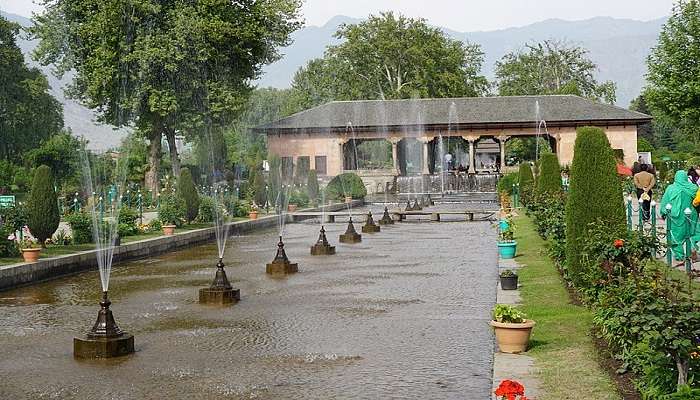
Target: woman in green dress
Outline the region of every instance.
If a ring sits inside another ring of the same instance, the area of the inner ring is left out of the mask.
[[[695,246],[700,238],[698,223],[698,214],[694,208],[692,202],[698,190],[698,186],[689,181],[687,171],[677,171],[674,178],[674,183],[668,186],[665,191],[660,204],[661,208],[661,214],[663,218],[670,218],[670,232],[667,233],[670,238],[671,250],[676,260],[684,260],[685,256],[684,242],[686,238],[690,237],[692,248],[694,252]],[[691,213],[687,217],[685,213],[685,209],[690,209]]]

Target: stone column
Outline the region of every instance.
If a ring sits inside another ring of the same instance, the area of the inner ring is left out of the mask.
[[[506,164],[505,157],[505,144],[506,142],[509,138],[510,137],[505,135],[501,135],[497,137],[497,138],[499,142],[500,154],[500,168],[499,168],[501,172],[505,169]]]
[[[392,137],[388,139],[392,146],[392,153],[393,167],[394,175],[398,176],[400,173],[398,155],[398,144],[401,139],[401,138],[396,137]]]
[[[479,138],[476,136],[463,136],[464,139],[468,141],[469,145],[469,173],[474,173],[476,172],[475,167],[475,141]]]
[[[422,150],[422,161],[423,159],[422,168],[422,174],[424,175],[428,175],[430,174],[429,165],[429,142],[432,138],[423,137],[425,138],[416,138],[419,142],[423,143]]]
[[[344,172],[344,156],[343,145],[348,142],[348,139],[344,138],[340,138],[339,140],[338,138],[339,160],[339,170],[336,175]],[[329,175],[332,174],[331,171],[328,171]]]

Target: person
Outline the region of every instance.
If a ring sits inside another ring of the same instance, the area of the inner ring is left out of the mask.
[[[568,171],[564,170],[562,170],[561,173],[561,181],[562,187],[564,191],[568,191],[569,185],[569,178]]]
[[[650,211],[651,197],[654,195],[652,190],[656,182],[654,175],[648,172],[648,164],[641,164],[639,172],[635,174],[633,179],[636,189],[637,198],[642,205],[642,212],[644,222],[649,221],[650,217]]]
[[[691,240],[691,247],[694,249],[700,235],[698,235],[698,212],[691,212],[689,217],[686,217],[685,210],[691,207],[698,190],[697,185],[689,183],[687,171],[682,170],[675,172],[674,182],[666,188],[661,201],[661,215],[663,219],[670,218],[670,223],[669,240],[675,260],[685,260],[685,250],[684,246],[686,239]],[[670,210],[666,209],[670,205]]]
[[[688,173],[689,181],[690,182],[696,185],[700,185],[700,176],[695,168],[696,167],[690,167],[687,172]]]

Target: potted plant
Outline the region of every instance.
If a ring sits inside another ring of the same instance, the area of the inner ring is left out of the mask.
[[[18,244],[23,257],[24,261],[28,263],[37,261],[39,257],[41,251],[41,247],[40,247],[33,241],[25,237],[24,239],[20,240]]]
[[[516,253],[516,249],[517,243],[514,239],[514,225],[511,219],[507,219],[504,223],[500,223],[499,230],[499,240],[498,244],[499,252],[499,256],[503,259],[511,259],[515,257]]]
[[[248,214],[248,218],[251,220],[256,220],[258,217],[259,208],[257,204],[254,202],[253,202],[250,207],[250,210]]]
[[[530,334],[536,322],[526,319],[526,314],[511,305],[498,304],[494,307],[493,314],[493,319],[490,324],[494,329],[498,346],[501,352],[518,354],[527,350]]]
[[[513,270],[507,269],[499,274],[500,280],[501,290],[516,290],[518,286],[518,275]]]
[[[185,210],[184,200],[183,200],[174,194],[165,194],[167,195],[162,195],[158,212],[158,217],[161,222],[164,235],[173,235],[178,224],[181,224],[184,218]]]

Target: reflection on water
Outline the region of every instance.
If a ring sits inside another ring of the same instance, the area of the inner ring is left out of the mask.
[[[97,271],[0,293],[0,399],[142,399],[146,398],[191,399],[311,399],[452,398],[485,399],[490,397],[493,338],[487,323],[495,297],[496,268],[495,233],[488,223],[406,222],[385,228],[378,235],[365,235],[360,245],[337,244],[338,234],[346,229],[343,223],[327,225],[328,238],[339,250],[335,257],[310,257],[309,248],[316,239],[319,226],[312,222],[288,225],[285,241],[288,257],[300,265],[300,273],[281,279],[270,279],[264,272],[266,263],[274,257],[277,233],[272,230],[232,239],[224,257],[229,277],[242,294],[242,302],[229,308],[205,307],[196,303],[197,288],[208,285],[215,271],[216,245],[212,244],[119,266],[112,271],[110,294],[117,323],[136,337],[136,354],[122,359],[103,361],[79,361],[72,359],[72,337],[89,329],[98,311],[99,279]]]

